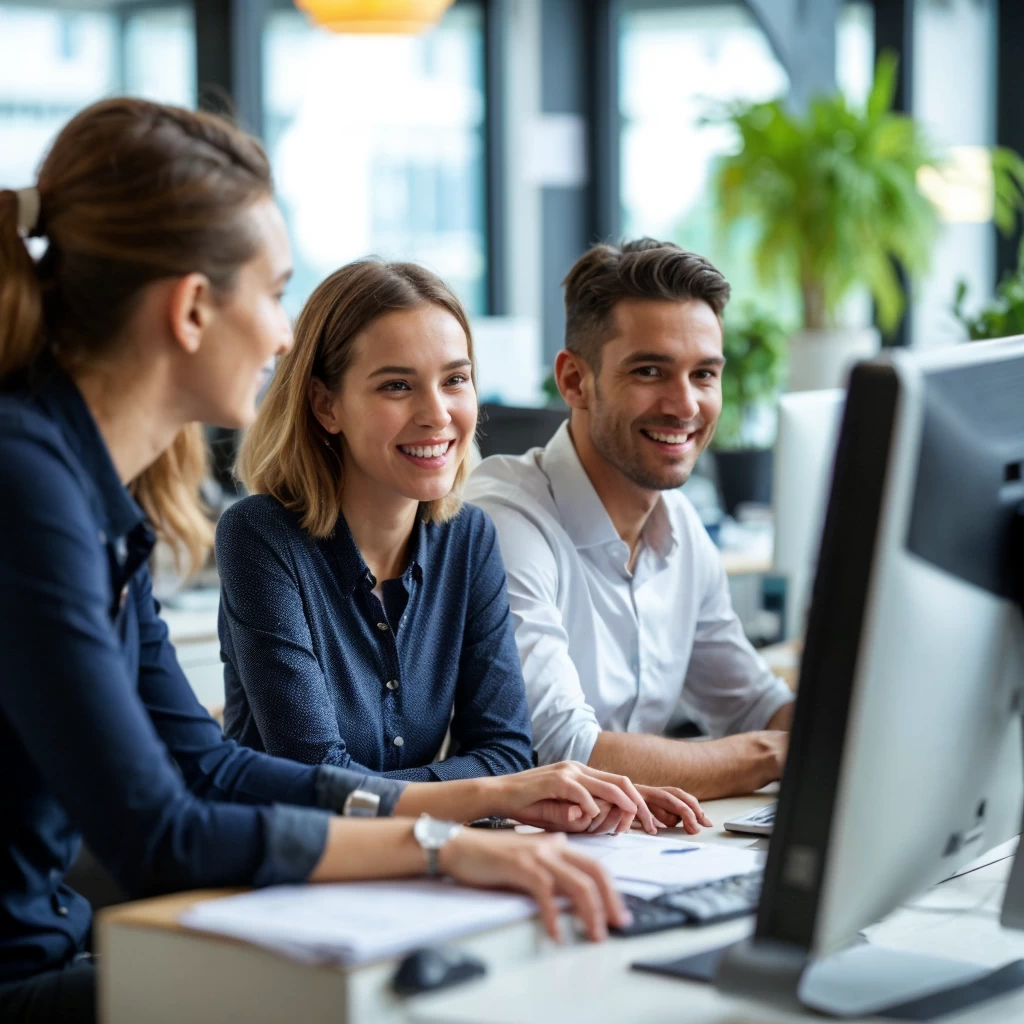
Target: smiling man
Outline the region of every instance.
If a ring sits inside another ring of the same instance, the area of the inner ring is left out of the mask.
[[[547,446],[520,457],[495,456],[484,461],[472,476],[465,496],[491,514],[498,531],[540,763],[570,759],[629,776],[639,783],[681,786],[703,799],[748,792],[780,777],[792,713],[791,694],[750,646],[732,607],[722,560],[687,498],[679,490],[712,437],[721,410],[723,359],[721,316],[731,289],[710,262],[667,242],[643,239],[616,247],[599,244],[584,254],[565,277],[566,347],[555,359],[555,378],[572,413]],[[714,739],[698,743],[677,742],[662,735],[683,694],[711,727]]]

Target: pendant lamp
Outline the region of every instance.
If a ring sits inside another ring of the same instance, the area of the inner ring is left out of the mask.
[[[437,23],[454,0],[295,0],[295,5],[306,13],[314,24],[338,33],[417,34]]]

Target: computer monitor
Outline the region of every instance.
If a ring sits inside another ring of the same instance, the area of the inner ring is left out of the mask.
[[[802,636],[819,547],[839,425],[846,394],[845,388],[788,393],[780,398],[773,475],[773,515],[775,528],[773,572],[786,580],[783,637],[788,640]]]
[[[753,995],[784,994],[837,1015],[872,1013],[972,982],[988,972],[976,966],[915,958],[857,943],[858,933],[922,890],[1021,831],[1024,784],[1021,717],[1024,710],[1024,643],[1022,529],[1024,521],[1024,337],[931,351],[897,350],[854,369],[841,426],[802,663],[794,722],[754,937],[723,952],[715,980],[723,989]],[[1013,867],[1002,923],[1024,927],[1024,850]]]

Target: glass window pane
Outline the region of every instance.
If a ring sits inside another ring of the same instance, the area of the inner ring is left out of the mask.
[[[194,33],[191,4],[172,4],[151,8],[122,19],[116,8],[74,10],[63,7],[0,2],[0,186],[21,187],[32,182],[45,150],[63,124],[81,108],[105,96],[127,92],[162,101],[191,105],[194,101]]]
[[[369,254],[419,261],[440,274],[453,287],[472,314],[486,313],[483,16],[478,4],[457,4],[435,29],[419,37],[342,35],[314,28],[296,11],[278,11],[267,19],[264,48],[265,139],[275,173],[279,199],[290,226],[296,271],[286,302],[295,313],[318,282],[347,261]]]
[[[195,44],[193,11],[191,5],[137,9],[124,20],[124,79],[121,88],[125,93],[194,109],[196,102]]]

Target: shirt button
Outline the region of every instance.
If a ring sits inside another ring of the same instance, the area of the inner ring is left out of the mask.
[[[386,682],[386,688],[391,691],[395,690],[400,686],[399,681],[395,679],[391,679]]]
[[[69,913],[67,906],[60,905],[56,907],[56,911],[59,916],[67,917]]]
[[[404,740],[402,736],[398,736],[393,739],[394,746],[398,747],[402,747],[404,744]]]
[[[376,625],[380,631],[388,631],[388,625],[384,622],[378,622]]]

